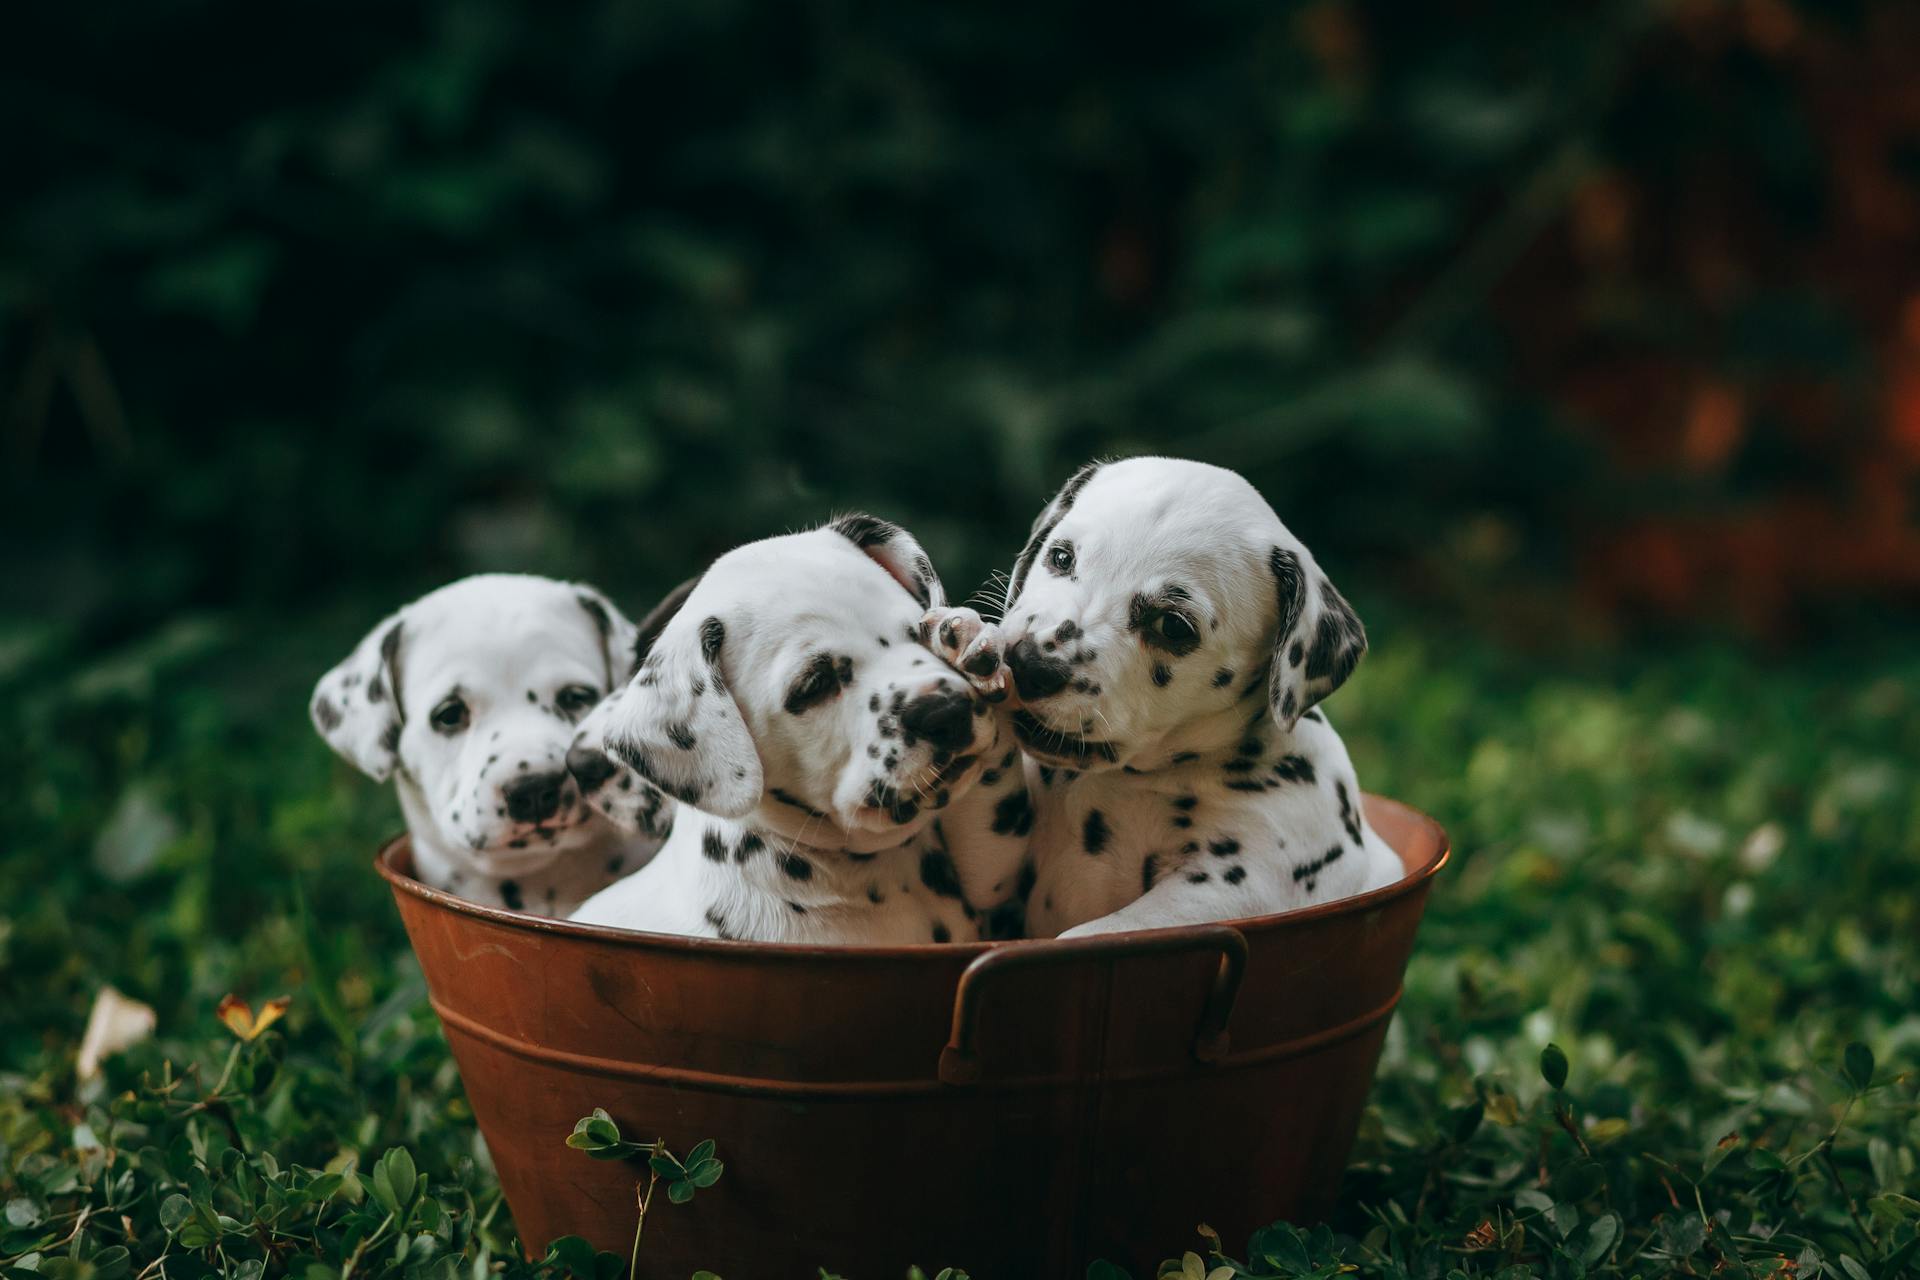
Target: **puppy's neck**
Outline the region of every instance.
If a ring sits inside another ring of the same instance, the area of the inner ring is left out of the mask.
[[[1290,735],[1278,725],[1262,698],[1244,700],[1219,711],[1184,722],[1151,747],[1127,762],[1124,773],[1143,774],[1192,765],[1218,765],[1235,757],[1249,754],[1243,748],[1255,742],[1265,746],[1286,741]]]

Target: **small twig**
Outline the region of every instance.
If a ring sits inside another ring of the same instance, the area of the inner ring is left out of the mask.
[[[649,1161],[647,1181],[644,1188],[636,1181],[637,1220],[630,1258],[628,1280],[637,1280],[637,1262],[647,1211],[658,1180],[658,1174]],[[664,1151],[664,1140],[656,1140],[647,1150],[650,1158]]]
[[[1861,1218],[1855,1200],[1831,1157],[1830,1139],[1816,1146],[1816,1151],[1819,1161],[1830,1177],[1843,1199],[1850,1217],[1856,1227],[1870,1244],[1877,1246],[1878,1242],[1869,1225]]]

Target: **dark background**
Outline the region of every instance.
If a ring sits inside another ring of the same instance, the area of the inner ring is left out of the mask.
[[[1242,469],[1337,576],[1509,638],[1631,634],[1672,620],[1787,643],[1920,595],[1920,13],[1905,3],[1462,4],[746,4],[719,0],[258,4],[146,1],[15,7],[0,59],[0,377],[7,585],[15,653],[117,644],[199,616],[292,628],[324,609],[338,640],[415,592],[476,568],[522,568],[598,580],[634,609],[729,545],[861,507],[908,522],[961,596],[1007,564],[1045,495],[1089,455],[1164,450]]]
[[[164,1207],[199,1185],[134,1147],[181,1149],[234,1049],[221,998],[291,996],[288,1016],[248,1052],[282,1064],[222,1096],[240,1136],[284,1167],[360,1168],[405,1145],[445,1213],[438,1250],[367,1257],[355,1280],[484,1275],[519,1247],[372,851],[401,824],[393,796],[329,753],[305,718],[312,682],[395,605],[465,572],[518,567],[597,581],[633,612],[728,546],[863,507],[911,526],[960,598],[1008,565],[1045,497],[1087,457],[1158,449],[1219,462],[1251,476],[1363,614],[1374,648],[1329,706],[1365,786],[1436,814],[1451,835],[1342,1193],[1343,1254],[1373,1277],[1656,1274],[1895,1277],[1920,1256],[1920,630],[1920,7],[1911,0],[1105,4],[666,0],[265,3],[99,0],[9,5],[0,21],[0,1215],[3,1278],[197,1278]],[[293,1253],[253,1240],[258,1206],[212,1146],[206,1205],[235,1219],[220,1266],[242,1280],[328,1280],[357,1259],[344,1203]],[[107,984],[155,1008],[159,1030],[89,1086],[73,1077],[87,1012]],[[110,1112],[160,1079],[190,1081],[144,1138]],[[1541,1078],[1549,1042],[1572,1062],[1566,1093]]]

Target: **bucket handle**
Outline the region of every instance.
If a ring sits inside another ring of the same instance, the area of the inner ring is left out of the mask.
[[[1228,1053],[1228,1026],[1247,960],[1247,942],[1241,931],[1219,923],[1148,934],[1116,934],[1029,945],[1016,944],[994,948],[971,961],[958,981],[949,1041],[941,1053],[938,1074],[942,1082],[954,1085],[977,1083],[982,1069],[973,1043],[983,993],[998,977],[1018,971],[1091,959],[1118,959],[1141,955],[1203,951],[1219,954],[1219,965],[1199,1017],[1192,1046],[1193,1057],[1204,1064],[1218,1062]]]

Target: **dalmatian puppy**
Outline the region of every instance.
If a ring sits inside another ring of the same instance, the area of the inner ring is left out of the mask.
[[[807,943],[900,944],[977,940],[995,909],[1016,898],[1031,818],[1012,734],[962,676],[928,650],[921,627],[926,610],[945,604],[940,584],[924,552],[906,530],[857,514],[810,531],[767,539],[732,550],[713,564],[661,632],[631,683],[583,720],[568,763],[592,805],[617,804],[621,785],[635,775],[682,801],[679,820],[657,858],[641,872],[593,896],[572,918],[587,923],[725,939]]]
[[[1076,936],[1276,913],[1363,892],[1398,880],[1402,863],[1366,823],[1355,773],[1339,736],[1316,705],[1346,681],[1366,649],[1365,631],[1349,605],[1253,486],[1232,471],[1185,460],[1147,457],[1082,468],[1040,515],[1010,577],[1004,621],[994,627],[967,610],[942,610],[932,621],[945,655],[991,688],[1012,681],[1012,724],[1032,768],[1035,878],[1026,917],[1032,936]]]
[[[585,806],[564,764],[577,723],[632,669],[634,647],[643,633],[594,588],[532,576],[491,574],[470,577],[433,591],[377,624],[348,657],[319,680],[309,707],[314,726],[333,749],[378,782],[393,776],[412,840],[416,876],[424,883],[482,904],[563,917],[596,891],[646,864],[672,823],[673,803],[652,790],[623,832]]]

